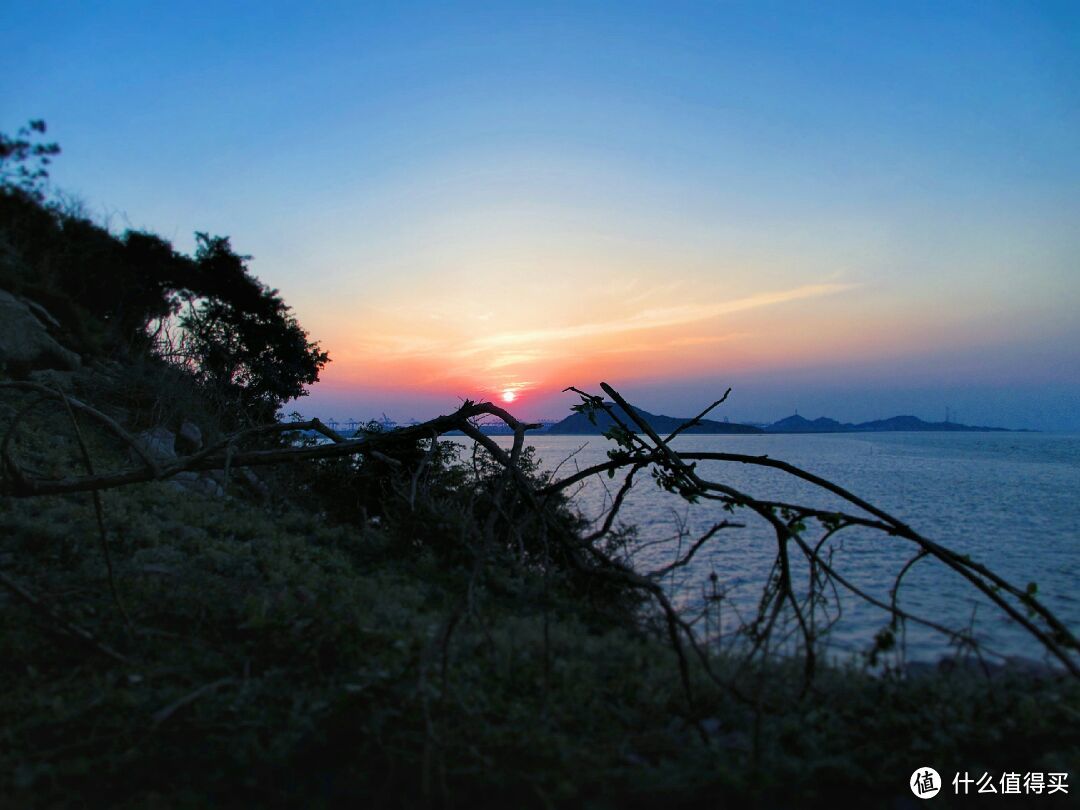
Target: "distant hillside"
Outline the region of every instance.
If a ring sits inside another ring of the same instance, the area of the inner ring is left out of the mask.
[[[596,424],[592,423],[585,414],[575,413],[552,426],[545,432],[549,434],[601,434],[613,425],[613,420],[606,412],[598,411],[595,415]],[[762,429],[746,425],[704,419],[699,423],[684,432],[692,434],[755,434],[764,433]],[[635,407],[634,411],[659,433],[666,435],[693,417],[674,417],[653,414]],[[629,415],[619,406],[614,403],[607,403],[623,422],[632,428],[636,427]]]
[[[1002,428],[971,426],[948,422],[927,422],[911,415],[904,415],[861,423],[841,423],[834,419],[823,417],[811,421],[799,415],[793,415],[766,426],[765,433],[827,433],[850,432],[898,432],[902,431],[919,432],[998,432],[1007,430]]]
[[[965,425],[951,422],[928,422],[909,414],[860,423],[845,423],[826,417],[810,420],[798,415],[793,415],[761,428],[743,424],[722,422],[705,419],[685,432],[691,434],[832,433],[887,432],[1005,432],[1004,428]],[[612,426],[612,419],[604,412],[596,412],[596,425],[585,414],[575,413],[541,432],[549,434],[600,434]],[[692,417],[674,417],[653,414],[641,409],[634,409],[659,433],[669,433]],[[613,403],[607,403],[627,425],[634,426],[633,422],[621,407]]]

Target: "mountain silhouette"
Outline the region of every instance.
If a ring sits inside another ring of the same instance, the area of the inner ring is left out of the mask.
[[[792,415],[766,426],[765,433],[818,433],[861,432],[995,432],[1007,430],[1002,428],[971,426],[950,422],[928,422],[911,415],[903,415],[860,423],[841,423],[834,419],[823,417],[811,421],[799,415]]]
[[[614,421],[608,413],[602,410],[594,411],[595,425],[586,414],[574,413],[551,427],[544,433],[553,434],[600,434],[612,427]],[[764,432],[761,428],[740,424],[704,419],[684,432],[690,434],[758,434]],[[653,414],[638,408],[633,408],[634,412],[638,415],[659,434],[668,434],[693,417],[675,417]],[[632,419],[619,405],[611,402],[606,403],[625,425],[635,432],[640,432]]]

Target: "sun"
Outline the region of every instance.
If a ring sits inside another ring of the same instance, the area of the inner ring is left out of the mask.
[[[516,400],[517,396],[515,392],[511,390],[507,390],[502,393],[502,400],[508,403],[512,402]]]

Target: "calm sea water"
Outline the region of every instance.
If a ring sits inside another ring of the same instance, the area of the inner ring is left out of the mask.
[[[769,455],[823,476],[898,517],[924,535],[982,563],[1022,588],[1035,581],[1040,599],[1075,632],[1080,632],[1080,599],[1076,590],[1080,569],[1080,436],[1014,433],[885,433],[869,435],[695,436],[677,438],[675,448]],[[721,634],[734,626],[736,610],[749,616],[761,592],[776,547],[769,527],[742,509],[736,515],[748,528],[722,532],[677,576],[664,579],[673,596],[688,612],[700,608],[713,571],[726,595],[720,617]],[[902,608],[960,629],[971,624],[980,642],[1003,654],[1043,658],[1041,647],[1024,630],[985,600],[960,576],[928,558],[914,565],[899,592]],[[690,504],[659,489],[648,475],[641,474],[621,514],[623,522],[638,527],[634,565],[644,573],[670,563],[678,549],[680,525],[694,536],[727,515],[716,504]],[[915,549],[910,543],[872,532],[844,530],[833,543],[835,567],[855,583],[887,601],[894,576]],[[731,485],[753,496],[840,509],[840,500],[780,472],[731,463],[707,462],[698,466],[705,477]],[[560,476],[604,460],[611,444],[601,437],[539,436],[529,439],[546,470],[562,463]],[[831,634],[832,650],[845,655],[864,649],[889,619],[881,610],[844,597],[842,618]],[[588,517],[600,516],[622,479],[591,479],[575,495],[576,507]],[[908,624],[906,640],[907,658],[931,660],[951,652],[946,639]]]

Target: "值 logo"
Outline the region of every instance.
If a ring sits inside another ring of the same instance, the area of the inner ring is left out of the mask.
[[[932,768],[926,766],[916,769],[912,775],[909,783],[912,791],[915,796],[920,799],[927,799],[937,795],[942,786],[941,779],[937,771]]]

